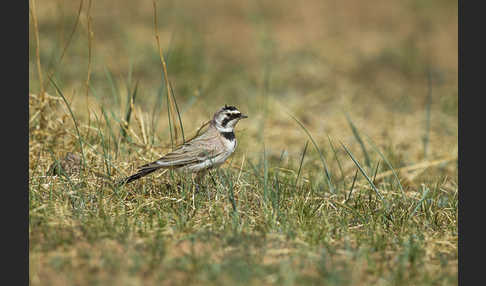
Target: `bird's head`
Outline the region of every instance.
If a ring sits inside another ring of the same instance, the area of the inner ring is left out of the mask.
[[[240,112],[235,106],[228,106],[226,105],[215,113],[213,118],[213,122],[217,129],[223,132],[228,132],[232,131],[240,119],[243,119],[248,117]]]

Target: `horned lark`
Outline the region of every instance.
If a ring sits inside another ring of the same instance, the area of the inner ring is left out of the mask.
[[[151,163],[139,167],[138,172],[122,180],[121,183],[126,184],[145,176],[161,168],[166,169],[171,168],[180,171],[191,173],[193,178],[200,179],[205,172],[212,168],[219,167],[235,151],[237,144],[234,129],[239,120],[249,117],[240,112],[236,107],[226,105],[215,113],[211,121],[207,130],[181,145],[161,158]]]

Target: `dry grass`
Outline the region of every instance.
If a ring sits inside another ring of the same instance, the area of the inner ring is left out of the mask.
[[[207,191],[192,197],[188,180],[169,174],[155,174],[121,189],[110,187],[110,181],[132,173],[136,167],[165,153],[171,147],[169,118],[166,91],[154,30],[152,1],[115,4],[111,1],[35,1],[39,44],[38,49],[32,16],[30,22],[29,79],[29,194],[30,282],[34,285],[79,285],[112,283],[126,285],[234,284],[425,285],[448,285],[457,284],[457,76],[457,2],[411,1],[393,3],[388,1],[308,1],[303,6],[292,1],[204,2],[185,1],[157,2],[158,32],[187,139],[223,104],[233,104],[251,117],[237,126],[238,150],[229,162],[205,182]],[[82,145],[86,167],[78,174],[48,176],[48,169],[69,152],[80,154]],[[310,132],[330,171],[334,192],[330,192],[320,155],[305,131]],[[357,167],[351,156],[364,168],[355,178]],[[384,197],[382,203],[372,186]],[[39,82],[38,62],[43,76]],[[308,146],[302,161],[303,150],[307,140]],[[295,182],[300,167],[300,182]],[[302,128],[289,114],[302,123]]]

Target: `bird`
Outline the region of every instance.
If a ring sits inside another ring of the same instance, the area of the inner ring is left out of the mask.
[[[234,106],[230,106],[226,105],[215,112],[212,119],[209,123],[209,127],[201,134],[197,133],[195,137],[180,145],[157,160],[139,167],[136,173],[121,180],[120,184],[127,184],[150,174],[160,169],[173,169],[187,173],[191,173],[193,182],[198,182],[209,169],[216,168],[223,164],[235,150],[237,146],[237,141],[235,136],[234,129],[238,122],[242,119],[248,118],[248,116],[242,113]],[[201,130],[205,125],[198,129]]]

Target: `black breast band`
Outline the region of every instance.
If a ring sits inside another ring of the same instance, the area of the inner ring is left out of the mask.
[[[235,140],[235,137],[234,132],[221,132],[221,135],[227,139],[231,141]]]

